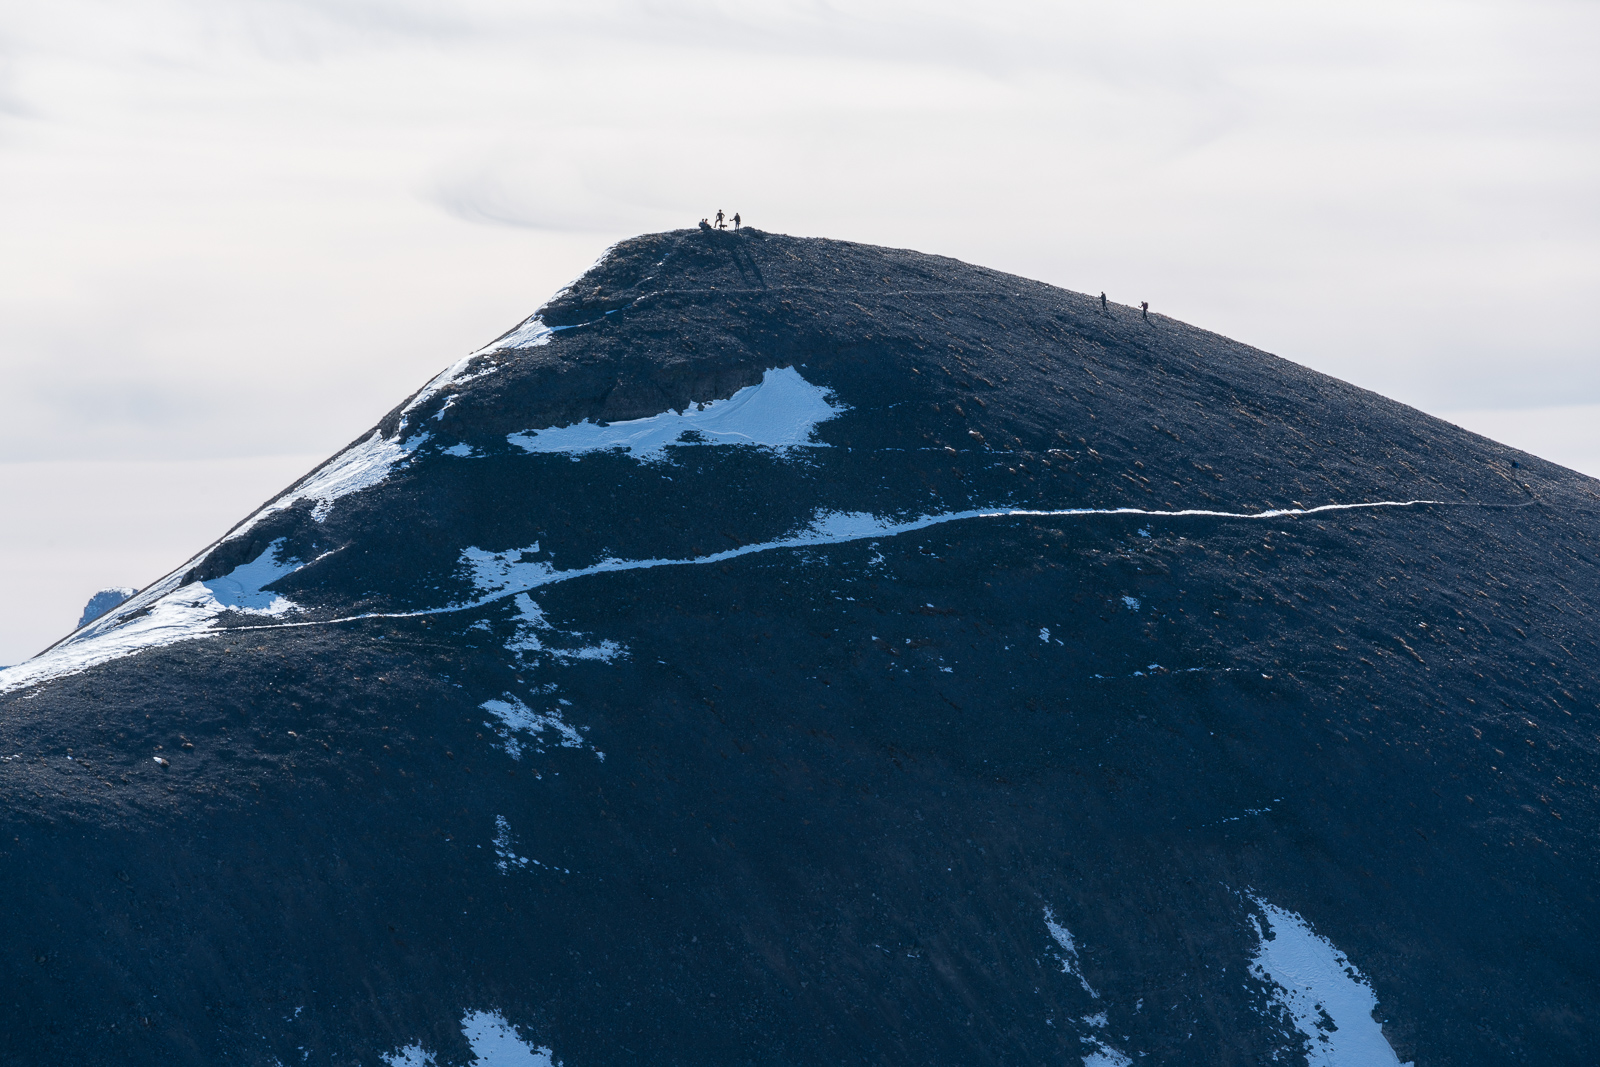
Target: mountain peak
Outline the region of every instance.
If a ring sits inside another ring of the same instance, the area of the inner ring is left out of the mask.
[[[1600,1039],[1592,971],[1596,706],[1595,483],[1304,367],[1175,320],[932,255],[749,230],[654,233],[622,242],[524,323],[453,363],[356,441],[169,574],[30,662],[0,672],[7,895],[20,936],[0,952],[19,1053],[40,1062],[469,1062],[494,1047],[540,1062],[940,1061],[1474,1062],[1490,1047],[1560,1062]]]

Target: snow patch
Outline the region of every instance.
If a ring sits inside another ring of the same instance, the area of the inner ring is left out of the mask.
[[[473,583],[481,598],[473,604],[481,603],[510,592],[523,592],[537,588],[555,580],[558,572],[547,562],[528,558],[539,553],[539,543],[535,543],[529,547],[496,553],[470,546],[462,551],[462,563],[472,570]]]
[[[255,560],[237,567],[228,574],[202,583],[219,605],[225,608],[246,613],[280,616],[299,607],[290,600],[262,588],[304,567],[304,562],[295,559],[279,560],[285,540],[281,538],[272,542]]]
[[[462,1030],[480,1067],[556,1067],[551,1049],[525,1042],[499,1012],[470,1012],[462,1019]]]
[[[302,499],[316,501],[311,515],[316,522],[324,522],[337,499],[374,486],[387,479],[394,466],[406,458],[428,438],[425,432],[403,441],[384,438],[380,429],[374,429],[370,435],[353,445],[292,492],[263,510],[262,516],[291,506]]]
[[[173,591],[155,603],[148,612],[130,619],[117,628],[61,643],[34,658],[0,672],[0,694],[52,679],[79,673],[91,667],[150,648],[163,646],[204,636],[209,629],[211,620],[224,610],[203,584],[193,583]]]
[[[1254,895],[1250,897],[1263,914],[1259,920],[1252,917],[1260,943],[1251,965],[1251,974],[1272,987],[1274,999],[1285,1008],[1304,1036],[1308,1067],[1402,1067],[1373,1015],[1378,1001],[1369,981],[1333,943],[1315,933],[1301,915],[1281,909]]]
[[[1141,605],[1140,599],[1130,596],[1123,596],[1121,599],[1125,607],[1130,611],[1139,612]]]
[[[554,330],[544,324],[538,315],[534,315],[494,341],[473,353],[462,362],[494,352],[508,350],[520,350],[547,344],[553,336]]]
[[[148,649],[204,637],[216,631],[215,619],[228,611],[278,618],[298,607],[290,600],[261,588],[305,565],[301,561],[276,559],[285,542],[276,539],[253,560],[218,578],[177,586],[175,579],[164,582],[127,602],[134,610],[90,627],[28,661],[0,671],[0,694],[80,672],[100,664]]]
[[[805,533],[795,543],[822,544],[869,538],[897,531],[895,525],[870,513],[823,511],[815,514]]]
[[[506,649],[519,659],[524,659],[532,653],[545,652],[561,663],[586,660],[609,663],[628,654],[625,647],[611,640],[602,640],[598,644],[571,648],[552,647],[539,637],[540,633],[579,637],[584,635],[559,631],[547,621],[540,607],[525,591],[517,594],[514,601],[518,614],[515,633],[505,644]],[[512,581],[525,564],[507,557],[519,554],[514,552],[495,555],[469,550],[478,554],[473,559],[475,577],[480,589],[496,590],[505,588],[508,575]],[[537,551],[537,544],[528,550],[520,550],[523,555]],[[537,578],[544,574],[536,570],[531,573]]]
[[[518,733],[533,735],[541,739],[531,743],[541,746],[542,736],[548,728],[555,736],[555,743],[562,747],[584,748],[584,741],[580,734],[555,711],[542,713],[534,711],[510,693],[505,698],[486,701],[480,707],[499,720],[499,725],[492,723],[485,724],[501,738],[506,752],[514,759],[520,759],[523,751],[523,741],[518,737]],[[536,749],[543,752],[542,746]]]
[[[603,640],[597,645],[568,649],[560,649],[552,648],[548,650],[556,659],[564,662],[574,660],[589,660],[609,663],[626,655],[626,650],[622,645],[610,640]]]
[[[640,460],[660,458],[669,446],[696,444],[743,444],[781,450],[821,446],[812,440],[817,425],[847,410],[832,401],[827,391],[806,381],[793,367],[766,370],[761,383],[738,390],[731,398],[692,405],[680,412],[670,411],[646,418],[603,424],[584,422],[509,435],[506,440],[528,452],[576,454],[615,449],[623,450]]]
[[[520,1037],[513,1026],[498,1012],[474,1012],[465,1013],[461,1022],[461,1030],[471,1048],[477,1067],[559,1067],[550,1048],[531,1044]],[[436,1067],[437,1061],[434,1053],[425,1050],[421,1044],[413,1044],[382,1056],[384,1063],[391,1067]]]

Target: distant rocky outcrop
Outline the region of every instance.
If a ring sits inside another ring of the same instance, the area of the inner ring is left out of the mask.
[[[344,450],[152,585],[0,679],[0,1063],[140,1066],[561,1063],[574,1067],[995,1064],[1093,1065],[1587,1063],[1600,1039],[1600,483],[1264,352],[1168,318],[932,255],[833,241],[690,229],[626,240],[525,323],[453,364]]]
[[[82,628],[124,602],[138,591],[133,587],[111,587],[99,591],[90,598],[85,606],[77,627]]]

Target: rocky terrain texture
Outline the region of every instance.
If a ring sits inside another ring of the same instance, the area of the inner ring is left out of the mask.
[[[1600,483],[1232,340],[1169,319],[933,255],[748,231],[651,234],[621,243],[526,323],[447,370],[350,447],[181,566],[35,659],[0,673],[0,1059],[17,1064],[955,1064],[1579,1064],[1599,1046]]]

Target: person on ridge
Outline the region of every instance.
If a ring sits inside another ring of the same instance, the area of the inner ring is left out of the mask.
[[[1145,302],[1141,302],[1141,313],[1144,320],[1148,322],[1148,309],[1149,305],[1147,301]]]
[[[1100,296],[1100,301],[1103,313],[1108,311],[1107,297],[1105,292],[1103,290]]]
[[[741,225],[741,218],[739,213],[735,212],[732,218],[735,230],[739,229]]]
[[[719,208],[715,216],[715,226],[719,229],[725,229],[725,219],[724,212]]]

